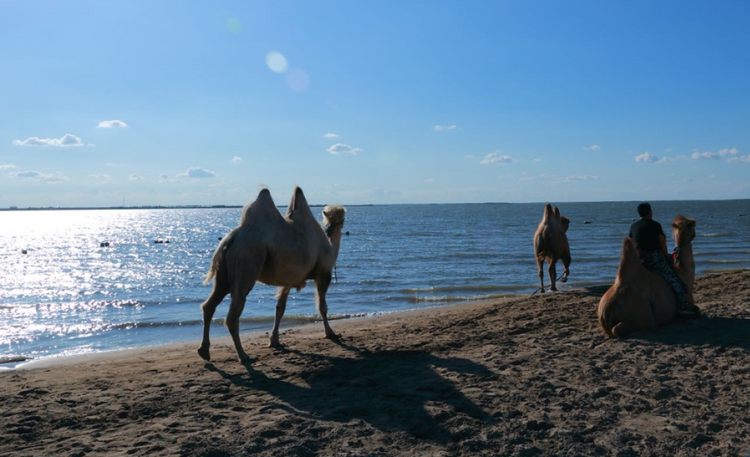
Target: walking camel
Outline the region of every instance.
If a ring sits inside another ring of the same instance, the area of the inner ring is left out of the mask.
[[[275,319],[270,339],[270,347],[279,347],[279,325],[285,311],[288,296],[292,288],[299,290],[305,287],[307,280],[314,280],[316,288],[316,302],[318,311],[323,321],[326,338],[334,340],[337,336],[328,324],[326,295],[332,276],[332,271],[338,256],[345,213],[345,208],[341,206],[326,206],[323,210],[323,221],[325,229],[316,221],[300,187],[295,187],[292,199],[285,216],[281,215],[275,205],[268,190],[264,188],[253,203],[243,209],[240,225],[223,238],[215,251],[205,282],[214,281],[211,294],[201,306],[203,313],[203,338],[198,353],[206,361],[210,361],[210,348],[209,331],[214,312],[225,296],[231,293],[231,305],[224,323],[230,333],[240,362],[246,363],[251,360],[242,348],[239,333],[240,316],[244,308],[247,296],[257,281],[278,287]]]
[[[561,281],[566,283],[569,272],[569,267],[571,260],[569,244],[566,233],[570,223],[568,218],[560,215],[559,209],[547,203],[544,210],[543,218],[538,226],[534,235],[534,250],[541,287],[541,292],[545,293],[543,274],[543,264],[547,260],[550,283],[550,290],[557,291],[556,284],[557,279],[556,272],[556,261],[562,259],[564,271]]]
[[[663,277],[647,270],[642,264],[637,254],[634,241],[627,237],[623,241],[620,263],[615,282],[600,300],[598,311],[599,323],[605,334],[612,337],[624,337],[634,331],[654,331],[658,326],[670,322],[677,313],[677,300],[671,287]],[[694,305],[692,293],[695,276],[695,266],[691,241],[695,238],[695,220],[678,215],[672,223],[673,237],[677,246],[674,256],[676,273],[685,284],[689,306],[693,312],[698,312],[698,308]]]

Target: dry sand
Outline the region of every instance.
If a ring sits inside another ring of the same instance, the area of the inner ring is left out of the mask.
[[[744,271],[698,278],[695,298],[706,314],[697,319],[678,320],[652,334],[639,334],[622,341],[605,338],[596,321],[596,307],[605,287],[470,304],[367,319],[333,322],[342,339],[338,344],[322,338],[322,326],[286,330],[282,336],[283,350],[268,349],[266,334],[244,336],[245,348],[254,361],[250,367],[239,365],[226,339],[212,347],[213,362],[204,364],[195,351],[197,344],[159,347],[0,373],[0,455],[21,456],[147,455],[232,456],[506,455],[611,456],[746,456],[750,448],[750,272]]]

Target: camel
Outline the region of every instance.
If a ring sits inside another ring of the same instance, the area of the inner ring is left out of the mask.
[[[623,240],[620,263],[615,282],[601,298],[598,309],[598,320],[605,334],[611,337],[624,337],[634,331],[648,332],[672,320],[677,313],[677,300],[672,288],[663,277],[647,270],[642,264],[638,256],[634,241],[627,237]],[[700,311],[693,303],[692,293],[695,276],[695,266],[691,241],[695,238],[695,220],[678,215],[672,223],[673,237],[677,246],[673,255],[675,259],[675,269],[681,280],[685,283],[689,307],[694,313]]]
[[[239,226],[222,238],[214,254],[204,284],[214,281],[211,294],[201,306],[203,313],[203,338],[198,353],[206,361],[210,360],[210,347],[209,334],[211,321],[217,307],[228,293],[232,301],[224,324],[230,333],[240,362],[247,363],[250,359],[242,348],[239,335],[239,321],[248,295],[257,281],[278,287],[275,319],[270,339],[269,347],[279,347],[279,325],[285,311],[288,296],[292,288],[299,290],[305,287],[307,280],[314,280],[316,288],[316,298],[317,310],[322,318],[326,338],[337,339],[336,335],[328,324],[326,295],[332,276],[332,272],[338,256],[344,222],[345,208],[341,206],[326,206],[322,212],[325,229],[316,221],[300,188],[295,187],[292,199],[285,216],[278,211],[267,188],[262,190],[255,201],[244,208]]]
[[[540,292],[545,293],[543,274],[543,265],[546,259],[548,263],[548,271],[550,279],[550,291],[557,291],[556,282],[556,263],[560,258],[563,262],[564,271],[561,281],[566,283],[569,272],[569,267],[571,260],[569,244],[566,233],[570,224],[569,218],[560,215],[559,209],[547,203],[545,207],[543,218],[538,226],[534,235],[534,248],[539,278],[541,285]]]

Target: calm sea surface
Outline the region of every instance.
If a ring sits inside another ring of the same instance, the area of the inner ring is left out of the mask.
[[[40,211],[0,211],[0,362],[15,358],[35,359],[199,339],[201,335],[201,304],[211,289],[201,284],[218,240],[239,223],[240,208],[199,209]],[[533,233],[543,214],[543,204],[473,204],[465,205],[401,205],[348,207],[347,217],[337,269],[337,279],[328,293],[329,313],[342,317],[366,315],[534,292],[538,286],[532,246]],[[616,273],[621,242],[637,214],[633,202],[559,204],[562,213],[572,219],[568,234],[573,258],[569,283],[560,285],[562,290],[597,284],[611,284]],[[678,212],[697,219],[697,238],[694,243],[698,275],[741,268],[750,268],[750,200],[716,201],[653,202],[655,217],[666,228]],[[242,322],[242,332],[271,329],[274,312],[274,288],[259,283],[249,295]],[[315,321],[314,288],[311,283],[305,290],[291,293],[284,324],[291,325]],[[211,336],[229,335],[221,325],[230,297],[219,307]]]

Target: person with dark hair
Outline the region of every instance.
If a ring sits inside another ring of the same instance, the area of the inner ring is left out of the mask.
[[[654,221],[651,205],[645,202],[638,205],[637,211],[641,219],[631,225],[629,237],[635,241],[635,246],[641,261],[648,270],[665,278],[675,293],[677,299],[679,311],[687,312],[690,307],[687,296],[685,286],[674,270],[671,264],[672,257],[668,254],[665,235],[660,223]]]

